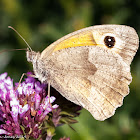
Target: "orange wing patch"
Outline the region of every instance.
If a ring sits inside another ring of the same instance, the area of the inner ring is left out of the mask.
[[[92,32],[88,31],[84,32],[79,33],[81,34],[76,34],[70,37],[63,40],[64,41],[57,42],[59,43],[55,45],[55,50],[54,48],[53,52],[63,49],[72,47],[85,46],[91,46],[96,45],[96,43],[93,37],[93,36]]]

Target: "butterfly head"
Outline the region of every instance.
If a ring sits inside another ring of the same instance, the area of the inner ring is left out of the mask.
[[[27,50],[26,54],[27,60],[28,62],[32,62],[32,63],[36,62],[40,55],[40,53],[38,52],[32,51],[27,48]]]
[[[27,57],[27,61],[32,63],[35,76],[37,78],[43,83],[47,83],[46,82],[48,78],[48,74],[47,70],[44,69],[44,65],[42,59],[41,61],[41,57],[40,52],[37,52],[27,49],[26,56]]]
[[[27,61],[32,63],[33,65],[34,72],[37,79],[39,77],[38,72],[38,62],[40,55],[40,54],[41,53],[37,52],[27,49],[26,53]]]

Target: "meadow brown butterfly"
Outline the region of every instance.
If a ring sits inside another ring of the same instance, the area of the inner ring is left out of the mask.
[[[85,108],[92,114],[95,119],[102,121],[114,115],[116,108],[121,106],[123,103],[123,98],[129,94],[129,89],[128,85],[130,84],[132,79],[130,71],[130,65],[137,50],[139,45],[139,39],[137,34],[135,30],[129,26],[119,25],[98,25],[79,30],[69,34],[65,36],[53,43],[49,46],[41,53],[28,50],[27,53],[27,60],[33,64],[33,69],[36,77],[43,83],[49,83],[67,99]]]

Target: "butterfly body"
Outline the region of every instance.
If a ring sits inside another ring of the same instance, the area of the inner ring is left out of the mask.
[[[92,114],[95,119],[100,120],[104,120],[112,116],[115,112],[116,108],[121,106],[123,103],[123,99],[129,92],[129,85],[132,79],[130,71],[130,65],[133,58],[138,48],[138,37],[134,29],[130,27],[121,25],[100,25],[86,28],[72,33],[65,36],[52,44],[45,49],[42,53],[30,51],[27,51],[27,60],[33,64],[33,69],[36,76],[41,82],[46,83],[49,81],[52,86],[61,93],[64,97],[73,102],[80,105],[86,109]]]

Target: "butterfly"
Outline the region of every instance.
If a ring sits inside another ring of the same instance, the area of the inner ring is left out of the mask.
[[[90,112],[95,119],[102,121],[114,115],[116,108],[120,107],[123,103],[124,97],[129,94],[129,85],[132,81],[132,77],[130,71],[130,65],[137,51],[139,44],[139,39],[137,34],[135,30],[131,27],[123,25],[96,25],[79,30],[69,34],[61,38],[47,47],[42,53],[29,50],[26,52],[27,60],[33,64],[33,69],[36,77],[43,83],[48,83],[58,91],[59,91],[62,96],[74,103],[83,107]]]

